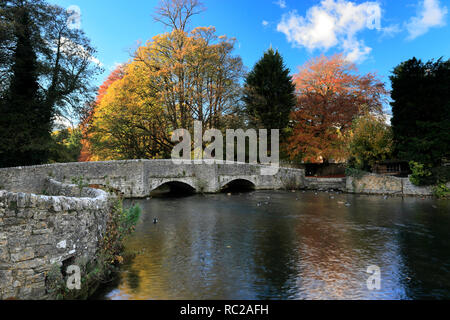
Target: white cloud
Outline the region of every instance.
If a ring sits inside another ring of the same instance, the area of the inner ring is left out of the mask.
[[[263,20],[262,23],[263,26],[266,27],[269,25],[269,22],[265,20]]]
[[[402,28],[398,25],[400,24],[393,24],[386,27],[381,28],[382,33],[382,37],[392,37],[401,32],[402,30]]]
[[[277,2],[273,2],[276,4],[281,8],[283,9],[287,7],[286,1],[284,0],[278,0]]]
[[[382,30],[380,25],[381,17],[381,5],[377,2],[364,2],[360,4],[345,0],[322,0],[319,4],[310,8],[307,12],[305,17],[299,15],[296,10],[282,16],[282,21],[277,25],[277,30],[285,34],[289,42],[298,47],[304,47],[310,50],[320,49],[325,51],[331,48],[336,47],[343,50],[349,60],[354,62],[364,60],[371,53],[372,49],[364,44],[364,40],[360,40],[356,37],[358,33],[366,29],[373,30],[373,29]]]
[[[443,6],[441,8],[439,0],[424,0],[419,3],[419,10],[417,16],[410,19],[408,23],[406,24],[406,28],[409,34],[408,39],[412,40],[428,32],[430,28],[444,26],[446,23],[445,19],[448,12],[447,7]]]
[[[99,66],[99,67],[103,67],[103,65],[100,60],[99,60],[92,55],[82,46],[78,44],[67,38],[63,37],[64,38],[61,38],[62,45],[61,46],[61,52],[67,55],[75,55],[81,58],[86,59]]]

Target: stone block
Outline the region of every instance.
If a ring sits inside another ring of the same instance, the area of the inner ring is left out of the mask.
[[[17,253],[15,253],[11,254],[11,261],[14,262],[20,262],[33,259],[35,256],[34,249],[32,248],[27,248]]]
[[[15,265],[17,269],[33,269],[41,266],[45,264],[45,263],[44,259],[39,258],[31,260],[25,261],[24,261],[16,263]]]

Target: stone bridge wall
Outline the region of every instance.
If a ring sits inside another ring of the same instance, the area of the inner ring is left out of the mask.
[[[100,190],[85,188],[81,190],[76,186],[62,184],[48,178],[42,185],[35,184],[34,187],[45,189],[48,196],[20,192],[0,191],[0,299],[39,299],[52,298],[47,291],[46,276],[55,265],[60,265],[69,258],[82,257],[88,260],[95,258],[99,243],[106,229],[106,224],[111,210],[111,202],[107,193]],[[16,185],[10,182],[9,187],[15,190],[24,189],[32,190],[32,186],[26,186],[20,183]]]
[[[237,179],[244,179],[253,183],[256,189],[281,189],[289,185],[304,188],[304,170],[296,169],[280,168],[276,175],[261,175],[261,170],[268,167],[240,163],[211,165],[190,163],[177,165],[170,160],[131,160],[129,161],[120,161],[56,164],[39,166],[0,169],[0,189],[12,191],[43,193],[40,189],[47,177],[67,183],[72,183],[74,178],[82,177],[85,182],[91,185],[99,185],[108,186],[119,191],[129,198],[143,198],[149,196],[151,191],[168,182],[183,182],[194,188],[197,192],[214,193],[219,191],[228,183]]]

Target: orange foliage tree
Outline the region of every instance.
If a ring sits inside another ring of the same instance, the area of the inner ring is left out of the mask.
[[[327,163],[330,159],[341,160],[346,159],[345,150],[345,141],[344,137],[347,131],[351,129],[353,119],[364,112],[381,113],[383,104],[387,94],[384,84],[374,74],[358,75],[356,66],[346,60],[341,54],[329,57],[323,56],[312,59],[299,69],[298,73],[293,76],[297,95],[297,104],[291,116],[293,124],[292,135],[288,141],[288,153],[292,159],[301,159],[306,162],[319,163]]]
[[[106,94],[109,87],[115,82],[123,78],[125,74],[123,65],[119,65],[114,69],[103,83],[99,88],[97,95],[96,101],[90,105],[85,114],[80,124],[81,132],[82,130],[83,137],[81,141],[82,147],[78,161],[83,162],[93,161],[97,160],[95,156],[91,153],[90,137],[89,128],[92,123],[93,117],[95,113],[96,106],[100,104],[103,98]]]

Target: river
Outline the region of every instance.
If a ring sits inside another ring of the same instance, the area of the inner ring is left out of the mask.
[[[450,299],[450,202],[431,199],[354,195],[320,192],[255,191],[248,193],[235,194],[197,195],[181,198],[167,197],[133,201],[141,206],[143,213],[135,232],[126,243],[126,251],[137,254],[122,266],[118,280],[101,290],[97,298],[118,300],[167,299],[355,299]],[[369,266],[379,266],[381,290],[369,290],[367,284]],[[158,218],[158,224],[153,223],[154,218]]]

